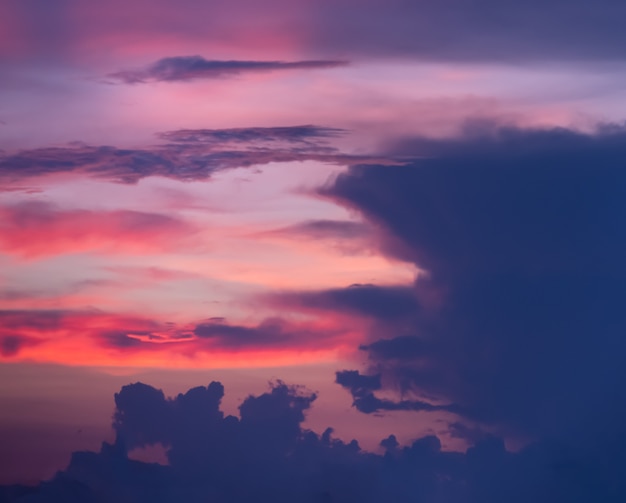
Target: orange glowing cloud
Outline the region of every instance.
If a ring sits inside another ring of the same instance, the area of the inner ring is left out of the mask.
[[[104,313],[100,311],[43,310],[0,311],[3,329],[0,333],[0,360],[49,362],[78,365],[88,361],[93,365],[118,365],[204,368],[291,365],[296,363],[330,361],[351,350],[360,335],[360,325],[345,327],[332,317],[316,320],[292,320],[269,318],[253,325],[230,324],[220,317],[182,325],[130,315]]]

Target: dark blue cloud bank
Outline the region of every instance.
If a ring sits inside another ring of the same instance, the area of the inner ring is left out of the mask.
[[[516,454],[505,451],[502,440],[488,436],[464,453],[444,452],[436,436],[420,438],[407,447],[400,447],[393,435],[380,442],[386,453],[379,455],[363,452],[355,441],[347,444],[332,437],[331,428],[320,435],[302,428],[303,417],[316,397],[305,390],[278,382],[266,394],[248,397],[240,407],[240,417],[224,416],[219,406],[225,390],[218,381],[208,386],[194,388],[174,398],[166,398],[161,391],[141,383],[126,385],[115,396],[116,409],[113,420],[116,437],[114,444],[104,443],[100,452],[75,452],[66,470],[36,487],[13,486],[0,488],[0,500],[10,502],[216,502],[415,502],[549,502],[618,501],[625,488],[623,482],[613,485],[606,484],[612,465],[596,465],[559,445],[537,443]],[[157,443],[166,446],[169,466],[128,459],[128,450]]]
[[[143,69],[137,70],[120,71],[109,75],[110,78],[123,83],[132,84],[160,81],[172,82],[225,77],[250,72],[263,72],[274,71],[323,69],[345,66],[348,62],[323,60],[286,62],[280,61],[248,61],[230,60],[226,61],[214,60],[207,60],[200,56],[179,56],[163,58]]]
[[[622,473],[626,473],[626,294],[626,128],[606,125],[590,135],[559,128],[545,131],[481,125],[468,128],[466,135],[453,140],[405,139],[389,147],[395,155],[420,155],[419,159],[403,167],[379,166],[354,166],[321,192],[360,212],[386,234],[382,247],[388,255],[413,262],[429,273],[415,282],[414,291],[418,305],[404,324],[380,319],[370,342],[361,346],[370,363],[366,372],[338,371],[337,382],[352,394],[355,407],[365,414],[390,410],[429,410],[433,403],[459,415],[460,421],[450,427],[453,434],[475,441],[481,431],[497,431],[506,436],[536,440],[531,450],[557,445],[574,458],[564,464],[551,465],[543,474],[546,489],[561,476],[580,486],[578,496],[555,496],[545,501],[613,501],[624,489]],[[396,401],[378,397],[381,391],[399,393]],[[538,463],[535,475],[544,470]]]
[[[116,442],[97,453],[76,453],[67,469],[36,488],[3,488],[4,500],[25,502],[88,501],[343,502],[518,503],[626,502],[626,223],[626,128],[608,125],[589,135],[564,129],[534,130],[480,126],[453,140],[405,139],[391,146],[385,155],[415,158],[404,166],[371,165],[354,166],[321,189],[322,194],[361,213],[379,236],[384,254],[413,262],[427,272],[410,287],[363,285],[325,291],[283,293],[279,299],[284,305],[372,319],[372,333],[360,348],[370,361],[366,369],[338,371],[335,381],[350,392],[360,412],[419,411],[441,415],[452,435],[465,438],[472,446],[464,453],[442,451],[439,439],[430,435],[402,448],[392,435],[380,442],[385,454],[363,453],[356,444],[333,439],[330,430],[320,435],[303,429],[302,420],[316,397],[308,391],[279,384],[261,396],[247,398],[240,407],[240,418],[225,417],[218,407],[224,391],[218,382],[168,400],[161,392],[143,384],[126,385],[116,397]],[[167,447],[169,467],[129,460],[127,451],[157,442]],[[526,439],[526,447],[516,452],[506,451],[504,441]]]

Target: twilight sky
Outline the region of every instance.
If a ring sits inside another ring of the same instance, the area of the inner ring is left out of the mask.
[[[626,3],[616,0],[264,0],[109,0],[3,0],[0,11],[0,467],[0,502],[112,501],[433,502],[617,502],[625,499],[626,439],[626,159]]]

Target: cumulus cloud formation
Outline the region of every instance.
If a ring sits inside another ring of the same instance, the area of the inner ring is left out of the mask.
[[[590,463],[584,453],[548,443],[535,443],[516,453],[507,451],[501,439],[488,435],[464,453],[444,451],[437,436],[421,437],[403,448],[393,434],[381,441],[384,455],[361,451],[357,441],[347,443],[332,437],[332,427],[319,434],[303,428],[302,422],[317,396],[313,392],[278,381],[264,394],[246,397],[239,408],[239,417],[225,415],[220,407],[225,388],[218,382],[194,388],[168,399],[162,391],[142,383],[127,384],[115,396],[113,423],[115,442],[103,444],[100,452],[75,452],[67,468],[51,479],[34,486],[0,486],[1,501],[40,503],[76,501],[101,503],[127,501],[142,503],[186,501],[270,502],[349,503],[412,502],[489,503],[566,502],[581,503],[589,501],[618,502],[625,495],[626,486],[616,470],[615,460],[603,459],[603,465]],[[161,444],[166,450],[167,465],[131,460],[129,455],[135,448]],[[347,379],[366,388],[377,385],[353,374],[346,374]]]
[[[288,127],[180,130],[161,133],[158,137],[164,142],[153,147],[132,149],[124,149],[113,146],[95,146],[77,143],[65,146],[40,148],[10,153],[0,152],[0,179],[9,184],[28,178],[59,173],[72,173],[83,174],[119,183],[133,184],[146,177],[160,176],[183,181],[205,180],[218,171],[277,162],[288,162],[314,160],[342,165],[368,161],[366,158],[342,154],[327,142],[342,133],[342,130],[309,125]]]
[[[338,0],[331,2],[314,2],[269,0],[261,6],[250,0],[235,0],[223,5],[208,4],[199,6],[193,0],[182,0],[175,5],[159,0],[150,11],[150,22],[138,22],[146,13],[145,3],[114,0],[96,12],[81,9],[80,0],[67,0],[62,5],[44,6],[36,1],[26,1],[4,8],[3,26],[14,46],[22,47],[25,55],[44,54],[57,59],[76,49],[74,45],[110,51],[112,39],[128,46],[138,38],[163,51],[171,50],[173,40],[182,41],[186,51],[199,45],[222,48],[225,42],[247,54],[285,54],[285,47],[296,46],[299,53],[311,58],[349,58],[368,59],[400,56],[441,61],[552,61],[556,60],[587,61],[622,60],[626,53],[626,41],[621,22],[626,15],[626,7],[618,0],[553,0],[548,4],[539,0],[476,0],[424,0],[417,2],[406,0]],[[237,71],[226,64],[278,64],[270,61],[208,61],[200,59],[196,69],[192,58],[172,58],[175,70],[190,73]],[[172,71],[166,62],[152,70],[166,77]]]
[[[200,56],[178,56],[163,58],[143,69],[114,72],[108,76],[116,81],[128,84],[133,84],[160,81],[170,82],[175,81],[187,81],[201,79],[209,79],[237,75],[243,73],[294,70],[305,70],[333,68],[348,65],[345,61],[318,60],[289,62],[277,61],[271,61],[207,60]]]
[[[371,375],[380,375],[384,389],[420,393],[457,406],[464,416],[513,434],[585,444],[602,452],[626,438],[626,393],[620,383],[626,378],[623,356],[626,351],[626,312],[622,306],[626,295],[626,226],[622,225],[626,209],[626,128],[608,125],[589,135],[565,129],[535,130],[493,127],[469,128],[464,136],[452,140],[407,139],[390,148],[395,154],[423,156],[405,167],[375,166],[353,167],[321,192],[358,211],[387,232],[383,248],[388,255],[411,261],[429,273],[417,280],[414,290],[419,302],[411,326],[379,325],[370,343],[361,346],[369,358]],[[374,406],[368,412],[386,408]]]

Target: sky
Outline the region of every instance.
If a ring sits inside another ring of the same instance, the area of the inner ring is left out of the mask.
[[[624,501],[626,458],[626,308],[626,31],[626,3],[616,0],[264,0],[109,0],[5,0],[0,3],[0,461],[0,502],[115,501],[405,502],[445,503]]]

